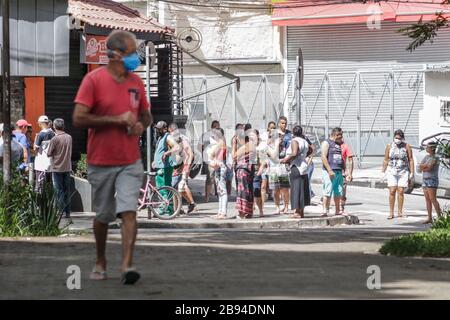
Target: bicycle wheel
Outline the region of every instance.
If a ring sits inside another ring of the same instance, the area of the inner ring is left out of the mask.
[[[181,196],[176,189],[171,187],[165,186],[158,189],[158,192],[155,192],[151,195],[149,208],[152,212],[157,218],[167,220],[175,218],[181,211],[182,201]]]

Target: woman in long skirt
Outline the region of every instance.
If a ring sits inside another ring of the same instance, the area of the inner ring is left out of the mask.
[[[310,205],[311,192],[310,194],[308,175],[308,165],[306,161],[309,146],[306,140],[302,138],[302,129],[299,125],[293,128],[293,134],[294,136],[291,142],[291,151],[288,156],[281,160],[281,163],[289,163],[291,169],[290,174],[290,184],[291,188],[290,193],[291,208],[296,212],[290,217],[295,218],[304,218],[304,207]]]
[[[237,163],[237,168],[236,172],[237,180],[237,191],[236,208],[239,214],[239,218],[247,219],[253,216],[254,201],[253,184],[255,172],[255,164],[257,137],[255,130],[251,129],[246,131],[245,144],[239,148],[235,155]]]

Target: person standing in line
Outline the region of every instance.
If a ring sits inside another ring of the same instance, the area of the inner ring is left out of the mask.
[[[269,188],[269,164],[267,156],[267,152],[264,152],[264,157],[266,160],[266,164],[263,171],[261,175],[262,180],[261,187],[261,196],[264,202],[266,198],[271,199],[271,191]],[[270,121],[267,126],[267,130],[260,135],[261,141],[259,145],[259,149],[265,149],[266,151],[269,142],[273,133],[276,129],[276,124],[274,121]]]
[[[198,145],[198,150],[201,152],[203,161],[203,168],[206,168],[205,173],[206,171],[205,190],[205,196],[204,200],[206,203],[209,202],[209,199],[214,183],[213,179],[211,177],[211,172],[207,169],[209,168],[207,156],[207,150],[210,144],[212,134],[212,130],[220,128],[220,122],[214,119],[211,124],[211,129],[206,132],[202,134],[200,141]]]
[[[13,132],[14,136],[14,139],[24,147],[25,151],[24,157],[25,159],[25,163],[21,164],[21,169],[23,170],[27,168],[27,165],[30,161],[30,147],[31,147],[28,142],[26,135],[28,129],[28,125],[29,125],[27,121],[23,119],[21,119],[16,122],[15,129]]]
[[[313,161],[316,150],[314,143],[310,140],[306,134],[303,134],[302,137],[308,144],[308,151],[307,155],[306,162],[308,166],[308,177],[310,194],[310,198],[311,202],[315,195],[312,188],[312,177],[314,170],[314,165]]]
[[[194,157],[191,146],[189,140],[185,135],[181,134],[177,124],[173,123],[169,125],[169,132],[173,138],[176,143],[181,147],[181,155],[180,157],[182,162],[176,167],[174,169],[172,179],[172,187],[176,188],[185,199],[188,203],[188,214],[192,212],[197,211],[197,206],[193,198],[193,196],[189,186],[188,181],[190,170]]]
[[[396,130],[394,133],[394,141],[386,146],[382,172],[386,177],[389,190],[389,198],[390,214],[388,218],[389,220],[394,218],[395,197],[397,193],[398,207],[398,217],[400,218],[404,217],[403,207],[404,203],[404,189],[409,187],[409,182],[413,179],[414,173],[414,161],[411,146],[405,142],[404,132],[401,130]]]
[[[341,206],[340,210],[343,214],[345,211],[345,207],[347,199],[346,194],[347,196],[347,185],[348,183],[353,181],[353,168],[354,170],[353,154],[349,145],[344,142],[344,139],[343,142],[341,146],[342,154],[344,165],[344,172],[343,177],[344,181],[343,188],[343,192],[341,200]]]
[[[109,60],[108,65],[97,69],[89,73],[84,77],[75,100],[75,109],[73,115],[73,123],[75,127],[89,128],[88,144],[87,149],[88,179],[92,187],[94,209],[96,213],[94,224],[97,257],[94,268],[90,275],[91,280],[107,280],[107,262],[105,252],[109,224],[118,218],[122,220],[121,228],[122,244],[121,283],[127,285],[133,284],[140,279],[140,274],[133,266],[133,257],[137,231],[136,213],[140,191],[144,178],[144,170],[139,147],[139,138],[152,121],[149,103],[146,96],[145,86],[140,77],[132,72],[141,64],[137,50],[136,37],[130,32],[115,30],[108,37],[106,41],[107,52]]]
[[[211,144],[208,151],[209,165],[216,183],[219,200],[219,206],[217,215],[212,216],[213,218],[218,219],[226,219],[228,212],[228,201],[227,178],[228,171],[227,162],[227,150],[226,141],[223,129],[219,128],[212,131],[213,138],[215,142]]]
[[[64,119],[58,118],[53,121],[56,134],[56,136],[50,140],[49,146],[46,154],[51,158],[51,167],[53,186],[57,196],[59,208],[65,218],[70,219],[71,205],[70,182],[70,177],[72,169],[71,161],[72,155],[72,137],[65,132],[65,128]]]
[[[237,193],[236,206],[238,213],[238,218],[245,219],[253,218],[254,195],[253,190],[253,186],[255,170],[256,147],[257,141],[257,135],[255,129],[249,129],[244,135],[244,137],[238,137],[238,139],[244,139],[245,142],[237,151],[234,158],[237,163],[237,168],[236,172],[238,184],[237,187]]]
[[[24,147],[18,142],[14,139],[14,134],[12,128],[9,134],[10,134],[11,139],[11,162],[18,165],[17,169],[20,170],[20,165],[27,162],[24,156],[24,155],[26,151]],[[0,126],[0,138],[1,136],[0,143],[0,172],[4,171],[3,170],[3,165],[4,143],[4,138],[8,133],[3,130],[4,128],[2,123]]]
[[[278,138],[274,141],[277,141],[278,151],[278,163],[273,163],[270,167],[269,182],[269,187],[274,191],[274,199],[277,210],[277,215],[282,213],[287,214],[289,209],[289,190],[290,186],[289,181],[289,174],[285,164],[279,163],[281,159],[285,158],[287,150],[290,144],[292,138],[292,134],[287,128],[287,117],[281,116],[278,122],[278,128],[277,132]],[[284,206],[282,211],[280,207],[282,197]]]
[[[266,174],[267,162],[268,162],[267,155],[267,146],[266,142],[262,142],[259,134],[258,130],[255,130],[257,143],[256,147],[255,174],[253,185],[253,189],[256,206],[258,207],[260,217],[264,217],[264,212],[265,192],[263,192],[263,182],[266,181],[267,183],[267,179],[264,180],[263,176]]]
[[[331,197],[334,197],[336,215],[341,215],[340,208],[340,202],[343,190],[343,171],[344,167],[341,147],[343,136],[343,132],[341,128],[335,127],[337,128],[332,129],[330,137],[322,143],[321,150],[321,155],[323,166],[322,172],[323,188],[323,212],[321,216],[325,217],[329,215],[330,203]]]
[[[296,211],[291,217],[297,219],[304,218],[304,207],[310,205],[311,194],[309,189],[307,157],[309,149],[309,144],[303,137],[303,129],[298,125],[293,128],[293,137],[291,142],[290,149],[287,153],[286,157],[279,162],[289,165],[291,169],[290,174],[290,184],[291,188],[290,193],[291,209]]]
[[[232,137],[231,142],[231,153],[233,165],[232,164],[234,175],[235,180],[236,194],[237,194],[238,181],[236,171],[237,173],[237,161],[235,156],[237,152],[238,149],[243,145],[244,145],[245,141],[244,124],[241,123],[237,123],[235,127],[235,135]]]
[[[35,140],[34,149],[36,153],[35,164],[35,173],[36,179],[35,188],[36,192],[42,192],[45,182],[52,177],[47,177],[49,169],[51,164],[47,154],[48,145],[50,141],[55,135],[54,131],[49,127],[49,118],[45,115],[41,115],[38,120],[38,124],[41,130],[37,135]]]
[[[433,205],[438,216],[438,218],[442,216],[441,208],[436,196],[437,190],[439,186],[439,166],[440,162],[435,153],[437,145],[434,141],[427,144],[426,150],[427,154],[419,165],[418,171],[422,172],[423,178],[423,190],[426,203],[428,218],[423,224],[428,224],[433,222],[432,211]]]
[[[156,187],[159,188],[165,186],[172,186],[172,178],[174,169],[178,164],[176,160],[176,155],[180,153],[182,150],[181,146],[177,144],[173,138],[168,131],[168,124],[164,121],[159,121],[155,127],[158,137],[155,151],[153,167],[156,169],[157,173],[155,181],[156,183]]]

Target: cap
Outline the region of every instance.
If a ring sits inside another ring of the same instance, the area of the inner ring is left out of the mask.
[[[26,121],[27,120],[21,119],[16,122],[16,126],[20,127],[24,127],[29,125],[30,124]]]
[[[167,124],[165,121],[160,121],[156,124],[155,128],[159,129],[163,128],[167,128],[168,125]]]
[[[45,115],[43,115],[39,117],[38,122],[42,122],[47,123],[49,122],[49,118]]]

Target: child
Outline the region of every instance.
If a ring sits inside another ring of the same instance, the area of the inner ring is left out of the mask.
[[[441,215],[441,209],[439,203],[436,198],[437,189],[439,185],[439,159],[436,157],[435,152],[437,144],[434,142],[429,142],[426,148],[428,155],[424,157],[424,158],[419,166],[419,172],[423,172],[423,188],[427,209],[428,215],[428,219],[423,223],[425,224],[432,223],[432,207],[434,206],[439,218]]]

